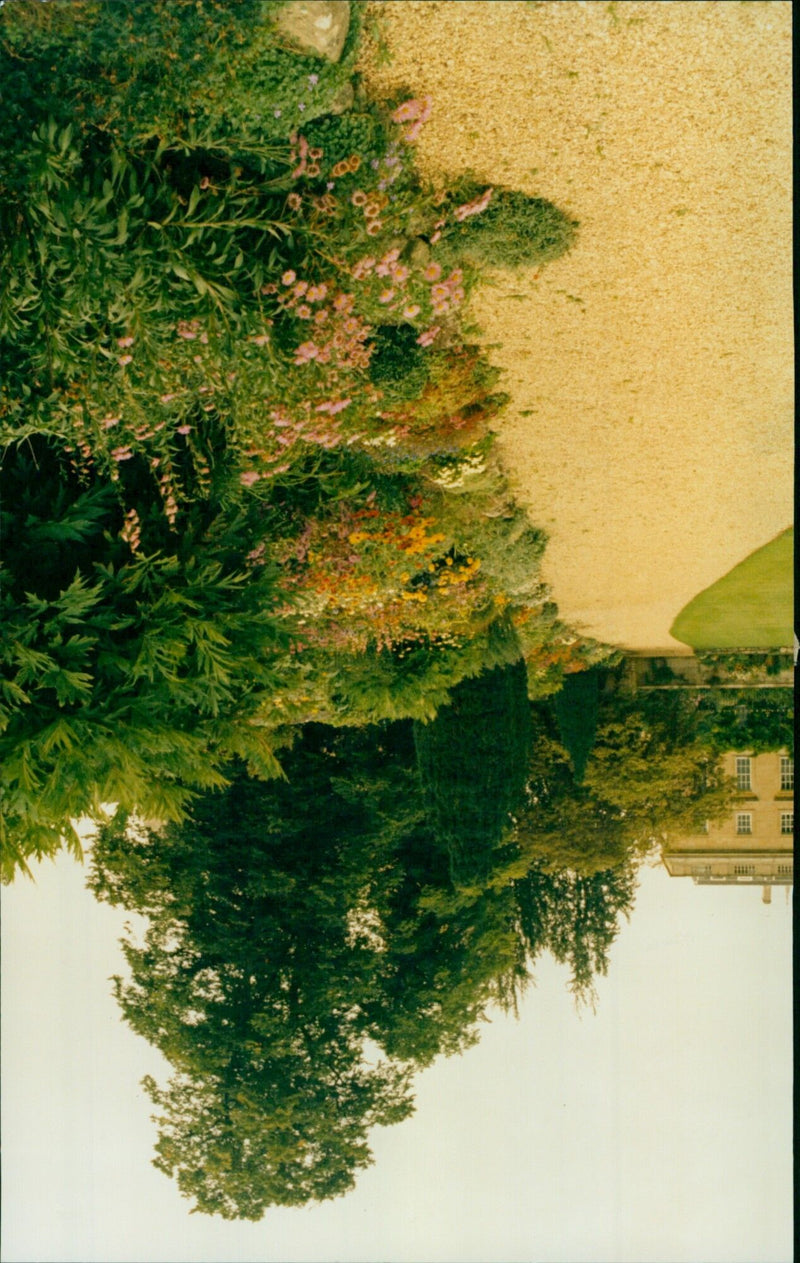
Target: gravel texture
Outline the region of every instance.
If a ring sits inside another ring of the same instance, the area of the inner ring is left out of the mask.
[[[433,178],[473,169],[482,179],[548,198],[581,222],[577,243],[567,256],[534,273],[500,274],[474,298],[472,312],[514,398],[500,431],[501,452],[532,519],[550,532],[544,571],[563,616],[597,638],[631,648],[678,648],[668,629],[683,604],[792,521],[793,364],[791,266],[791,6],[783,0],[741,4],[726,0],[518,3],[507,0],[384,0],[379,7],[392,60],[387,67],[367,67],[369,86],[378,91],[401,85],[433,97],[433,114],[417,145],[422,170]]]

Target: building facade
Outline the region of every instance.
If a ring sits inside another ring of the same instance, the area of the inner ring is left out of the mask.
[[[772,885],[793,885],[794,764],[786,750],[755,755],[744,752],[729,752],[724,757],[725,772],[736,780],[737,796],[728,819],[708,825],[704,833],[670,841],[661,853],[664,864],[671,876],[691,876],[696,884],[747,884],[761,886],[767,903]]]

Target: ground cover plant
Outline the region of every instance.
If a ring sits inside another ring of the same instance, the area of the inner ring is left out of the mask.
[[[180,0],[132,6],[16,0],[0,12],[0,66],[11,104],[2,121],[0,347],[5,368],[0,398],[5,550],[2,598],[16,610],[3,638],[4,874],[53,849],[76,813],[98,814],[100,801],[147,800],[156,817],[181,815],[204,777],[217,776],[234,744],[259,776],[279,772],[274,753],[305,720],[352,724],[406,716],[429,721],[461,679],[523,655],[532,692],[551,690],[597,652],[563,627],[538,577],[544,538],[513,502],[493,448],[493,431],[505,402],[495,371],[461,331],[461,311],[500,237],[537,265],[567,247],[575,227],[556,209],[499,189],[427,188],[416,173],[413,146],[432,108],[428,98],[370,102],[350,82],[364,11],[355,5],[342,56],[336,63],[287,45],[272,21],[281,6]],[[133,712],[155,726],[126,791],[110,752],[86,761],[80,778],[69,754],[88,739],[106,743],[111,720],[122,743]],[[183,691],[172,715],[173,753],[147,701],[158,681],[170,698]],[[113,654],[97,628],[128,590],[132,621],[112,628]],[[32,540],[57,541],[57,574],[31,549]],[[259,658],[242,706],[237,682],[256,644]],[[42,496],[29,507],[18,486],[42,477]],[[209,564],[228,615],[211,594]]]
[[[671,629],[671,635],[698,650],[747,649],[782,649],[791,645],[793,621],[793,529],[789,529],[746,558],[727,574],[697,596],[681,611]]]

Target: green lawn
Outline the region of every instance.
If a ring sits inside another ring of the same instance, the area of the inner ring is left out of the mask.
[[[793,609],[793,529],[789,528],[763,547],[755,551],[715,583],[700,593],[680,612],[671,629],[672,636],[696,649],[759,648],[780,648],[792,645]]]

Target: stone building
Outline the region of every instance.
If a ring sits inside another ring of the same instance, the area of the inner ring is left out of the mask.
[[[696,884],[747,884],[761,886],[763,902],[770,902],[772,885],[790,886],[793,882],[794,760],[784,751],[755,755],[730,751],[724,757],[725,771],[737,781],[737,797],[730,815],[719,823],[708,824],[704,833],[673,840],[661,851],[664,864],[671,876],[691,876]]]

